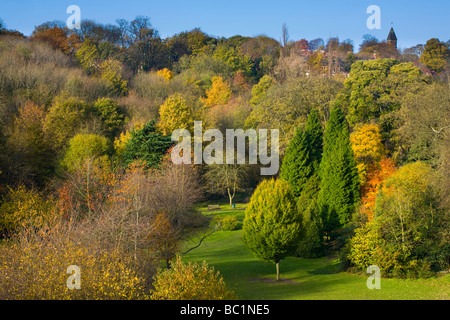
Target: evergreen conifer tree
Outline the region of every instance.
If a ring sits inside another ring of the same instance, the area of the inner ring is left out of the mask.
[[[309,115],[307,123],[304,130],[297,129],[295,136],[291,140],[286,152],[281,169],[280,177],[289,183],[291,189],[296,197],[300,196],[302,189],[310,177],[312,177],[319,167],[322,151],[322,129],[317,111],[313,109]]]
[[[318,204],[322,217],[325,231],[328,235],[338,228],[342,227],[349,222],[359,199],[359,185],[358,174],[356,164],[350,143],[348,124],[341,109],[335,106],[331,111],[330,116],[325,128],[322,160],[320,164],[320,189],[318,195]]]

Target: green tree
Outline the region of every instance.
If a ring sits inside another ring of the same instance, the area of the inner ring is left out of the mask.
[[[304,130],[297,129],[296,135],[291,140],[286,151],[281,168],[281,172],[280,176],[290,184],[291,189],[295,196],[299,197],[304,185],[311,176],[317,173],[321,159],[322,153],[322,129],[317,111],[313,109],[309,114],[307,123]]]
[[[170,136],[166,136],[156,130],[156,121],[152,120],[143,126],[142,129],[134,129],[131,133],[131,135],[126,144],[125,149],[122,154],[124,162],[127,166],[136,160],[140,160],[145,161],[148,167],[153,167],[158,165],[161,161],[162,157],[173,144]]]
[[[94,159],[105,164],[108,159],[108,155],[111,150],[111,142],[105,137],[94,134],[78,134],[70,139],[68,147],[61,162],[63,168],[69,171],[73,171],[82,167],[82,166],[87,158]]]
[[[431,70],[439,73],[446,67],[447,63],[447,59],[450,55],[450,51],[448,45],[436,38],[433,38],[428,40],[424,47],[423,53],[418,60]]]
[[[366,123],[372,120],[376,121],[380,126],[383,126],[383,118],[400,107],[402,97],[405,93],[414,91],[417,92],[424,84],[426,77],[422,73],[419,68],[410,63],[400,63],[400,61],[393,59],[375,59],[377,60],[358,61],[353,64],[351,70],[349,77],[345,80],[345,89],[339,98],[342,103],[348,110],[348,114],[347,119],[351,125],[362,122]]]
[[[100,68],[99,61],[100,55],[97,46],[91,40],[87,39],[82,43],[80,47],[75,54],[76,58],[81,65],[84,70],[90,75],[94,75],[98,72]]]
[[[355,210],[359,197],[359,178],[356,163],[350,143],[348,125],[343,113],[339,107],[334,107],[331,112],[330,117],[326,125],[324,135],[323,157],[320,166],[320,190],[318,196],[318,204],[321,211],[325,231],[329,234],[333,231],[349,222]]]
[[[243,224],[243,241],[256,256],[265,261],[269,261],[276,264],[276,279],[279,280],[279,262],[286,257],[295,253],[301,234],[302,217],[297,210],[295,197],[291,191],[288,183],[281,179],[276,180],[270,179],[260,183],[253,194],[245,212],[245,218]]]
[[[253,106],[256,105],[261,102],[264,98],[268,90],[273,84],[274,80],[270,76],[266,75],[264,75],[257,84],[253,86],[252,91],[252,97],[250,101],[250,102]]]
[[[101,119],[102,125],[102,129],[106,136],[112,139],[120,132],[125,122],[125,118],[124,114],[122,110],[119,106],[114,100],[107,98],[99,98],[93,105],[93,110],[97,117]]]
[[[343,83],[334,79],[313,77],[304,77],[306,78],[295,79],[280,83],[273,84],[254,107],[251,113],[245,122],[245,126],[249,128],[278,128],[280,131],[280,153],[283,154],[290,140],[294,136],[296,128],[306,125],[308,113],[315,108],[319,113],[320,119],[324,122],[328,119],[330,110],[338,94],[343,88]]]
[[[127,95],[128,91],[128,82],[123,79],[122,72],[122,64],[117,60],[109,59],[105,61],[100,65],[101,77],[108,81],[111,91],[115,95],[124,96],[122,95]]]
[[[303,217],[303,224],[304,236],[299,243],[297,253],[300,257],[309,258],[317,258],[323,256],[325,252],[323,237],[323,223],[320,211],[317,202],[317,200],[320,184],[318,173],[316,173],[311,177],[310,177],[304,186],[302,191],[297,201],[297,207],[299,212]]]
[[[70,138],[74,136],[77,131],[81,128],[83,122],[87,117],[90,111],[89,105],[83,101],[71,97],[61,96],[57,96],[50,107],[44,121],[44,130],[52,139],[55,149],[62,149],[67,143]]]

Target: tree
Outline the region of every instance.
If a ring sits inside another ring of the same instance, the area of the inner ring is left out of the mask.
[[[396,165],[393,159],[384,157],[380,160],[378,164],[374,167],[367,173],[367,177],[364,184],[361,188],[361,212],[366,215],[369,222],[372,221],[375,214],[375,203],[379,189],[382,185],[384,181],[392,175],[397,169]]]
[[[15,117],[13,122],[12,131],[8,138],[9,152],[5,152],[4,155],[10,166],[11,176],[15,179],[14,183],[20,182],[29,185],[35,185],[41,187],[54,170],[55,161],[55,157],[51,143],[44,130],[44,123],[46,115],[43,107],[38,106],[29,100],[25,105],[19,108],[18,113]]]
[[[424,47],[422,54],[418,60],[431,70],[439,73],[446,67],[447,63],[447,59],[450,54],[449,46],[437,39],[438,38],[433,38],[428,40]]]
[[[312,109],[316,109],[322,122],[327,121],[332,104],[343,87],[342,82],[328,78],[304,77],[290,80],[283,83],[273,84],[257,105],[255,105],[249,117],[246,119],[245,126],[249,128],[278,128],[280,131],[280,153],[283,154],[290,140],[294,136],[296,128],[302,127],[306,124],[308,114]]]
[[[102,130],[106,136],[112,139],[119,133],[123,126],[125,122],[125,117],[123,111],[119,106],[113,99],[105,98],[99,98],[93,105],[94,112],[97,117],[101,119],[102,125]]]
[[[249,171],[249,165],[243,164],[231,163],[233,164],[225,163],[225,158],[223,164],[209,164],[206,168],[205,177],[211,187],[210,190],[212,192],[218,192],[222,193],[226,190],[229,200],[230,207],[233,203],[236,192],[243,191],[246,184]]]
[[[89,112],[89,105],[83,101],[75,98],[64,96],[59,96],[55,98],[53,103],[50,107],[44,121],[44,132],[49,135],[53,142],[54,148],[58,150],[62,149],[67,143],[70,138],[74,136],[76,132],[80,129],[84,120],[86,119]]]
[[[100,67],[99,61],[100,55],[97,47],[90,39],[83,41],[80,47],[77,51],[75,55],[76,58],[79,62],[84,70],[90,75],[94,75],[99,71]]]
[[[151,299],[156,300],[214,300],[231,299],[235,297],[233,292],[227,289],[224,281],[220,273],[215,271],[212,267],[209,267],[205,261],[201,264],[195,263],[184,263],[179,255],[171,264],[171,269],[159,270],[154,279],[153,284],[154,288],[151,292]]]
[[[246,245],[256,256],[265,261],[269,261],[276,264],[276,279],[280,280],[279,266],[279,262],[286,257],[295,253],[301,234],[302,217],[298,212],[295,198],[289,187],[288,183],[282,180],[277,180],[269,179],[260,183],[253,194],[245,212],[245,217],[243,225],[243,240]]]
[[[202,98],[202,102],[203,102],[205,107],[211,107],[217,105],[223,105],[227,104],[232,95],[231,89],[229,85],[222,77],[215,76],[211,78],[212,84],[211,88],[206,91],[206,98]]]
[[[348,126],[343,113],[339,107],[334,107],[331,112],[330,117],[325,127],[323,153],[322,160],[320,164],[320,190],[318,196],[318,204],[321,212],[325,230],[328,235],[338,228],[347,224],[355,211],[357,202],[359,201],[359,179],[356,164],[350,143],[349,137]]]
[[[273,78],[267,75],[264,75],[257,84],[252,87],[252,97],[250,101],[250,103],[254,106],[260,103],[264,98],[267,92],[274,82]]]
[[[298,256],[306,258],[317,258],[323,256],[325,252],[324,248],[323,233],[323,223],[320,211],[317,202],[320,184],[318,173],[316,173],[311,177],[309,178],[305,184],[297,201],[297,207],[299,214],[303,216],[302,227],[304,231],[304,235],[299,242],[297,253]]]
[[[163,68],[163,69],[157,71],[157,75],[160,77],[162,77],[165,81],[169,81],[173,79],[173,72],[167,68]]]
[[[67,54],[73,55],[81,43],[78,35],[74,33],[70,33],[66,27],[62,27],[51,23],[45,23],[35,28],[33,34],[32,39],[49,43],[54,49],[58,49]]]
[[[435,270],[448,269],[450,259],[450,245],[448,239],[449,218],[447,212],[439,206],[439,193],[435,186],[436,174],[432,168],[421,161],[405,165],[399,169],[384,182],[378,194],[375,205],[375,214],[372,226],[391,249],[399,253],[400,272],[405,272],[410,265],[417,265],[417,260],[424,260]]]
[[[439,216],[436,211],[436,198],[437,194],[432,190],[432,181],[435,179],[433,169],[421,162],[413,162],[402,167],[395,173],[388,178],[383,185],[376,200],[376,215],[375,220],[379,227],[383,237],[394,245],[404,253],[409,255],[413,247],[421,243],[420,239],[436,227],[439,220]]]
[[[402,96],[408,92],[418,92],[425,84],[427,77],[423,75],[419,68],[410,63],[400,63],[400,61],[393,59],[375,59],[377,60],[358,61],[353,64],[351,70],[349,77],[345,80],[345,89],[340,100],[348,110],[348,114],[347,119],[352,126],[360,122],[367,123],[374,120],[381,127],[393,124],[384,124],[383,121],[386,116],[400,107]]]
[[[117,60],[111,59],[107,59],[109,60],[104,61],[100,66],[101,77],[108,81],[111,91],[115,95],[124,96],[122,95],[127,95],[128,91],[128,82],[122,78],[122,64]]]
[[[291,140],[286,151],[281,168],[281,172],[280,177],[288,182],[293,193],[297,197],[299,196],[308,179],[318,172],[322,154],[322,129],[317,111],[313,109],[308,116],[308,120],[304,130],[297,129],[296,135]]]
[[[187,129],[192,132],[193,126],[193,112],[192,108],[187,100],[180,93],[175,93],[166,99],[163,105],[161,105],[159,110],[160,116],[160,120],[158,125],[162,132],[166,135],[170,135],[174,130],[179,129]]]
[[[157,121],[153,120],[143,126],[142,129],[135,129],[131,132],[131,136],[127,142],[123,154],[123,159],[126,166],[137,160],[141,160],[145,161],[147,166],[150,167],[157,166],[166,152],[172,145],[171,137],[164,135],[157,131],[155,125]]]
[[[357,125],[354,130],[350,135],[350,140],[357,165],[360,181],[360,185],[364,185],[367,175],[372,168],[381,160],[385,153],[385,150],[383,145],[379,127],[374,124],[365,124],[363,125]]]
[[[87,159],[95,159],[101,163],[107,164],[108,156],[111,148],[109,140],[105,137],[93,134],[78,134],[69,140],[68,147],[61,162],[62,167],[69,171],[73,171],[82,167]]]
[[[52,209],[52,202],[48,200],[45,200],[43,196],[34,189],[27,190],[24,186],[20,186],[15,189],[10,188],[9,192],[0,206],[0,210],[2,213],[0,216],[0,232],[4,235],[11,236],[26,228],[42,228],[49,225],[54,217]]]

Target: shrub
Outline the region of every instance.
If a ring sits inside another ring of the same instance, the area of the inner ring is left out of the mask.
[[[33,190],[27,190],[24,186],[20,186],[16,189],[10,189],[8,194],[0,207],[0,231],[4,231],[9,235],[16,233],[25,227],[41,228],[51,221],[52,213],[52,203],[43,199],[39,193]]]
[[[151,299],[158,300],[215,300],[230,299],[234,298],[234,292],[227,289],[224,281],[219,272],[217,272],[204,261],[202,264],[194,263],[183,263],[179,255],[171,264],[171,269],[159,270],[157,274],[154,278],[154,289],[152,290]]]
[[[118,251],[97,251],[92,247],[82,247],[71,241],[48,241],[47,236],[41,235],[33,239],[27,235],[11,245],[2,247],[0,257],[0,299],[51,300],[89,300],[148,299],[148,292],[145,278],[135,269],[132,258],[121,255]],[[81,283],[81,288],[69,290],[66,284],[69,276],[66,272],[69,265],[76,265],[80,267]],[[43,236],[42,240],[36,240]]]
[[[232,231],[237,230],[239,226],[239,223],[235,216],[229,215],[228,215],[223,217],[222,217],[219,222],[220,224],[220,229],[224,231]]]

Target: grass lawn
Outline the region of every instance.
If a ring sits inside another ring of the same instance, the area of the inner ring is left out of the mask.
[[[275,282],[275,265],[271,263],[260,261],[249,251],[241,240],[242,230],[236,231],[218,231],[207,238],[200,247],[191,251],[182,258],[186,261],[193,261],[200,262],[204,260],[221,273],[229,287],[235,291],[239,299],[269,299],[278,300],[301,299],[384,299],[394,300],[405,299],[450,299],[450,274],[434,278],[414,280],[410,279],[381,279],[381,290],[371,290],[367,288],[366,282],[369,275],[360,275],[339,271],[339,263],[338,259],[327,257],[315,259],[288,258],[280,262],[280,276],[283,281]],[[228,209],[229,206],[224,206],[224,210],[207,212],[204,207],[198,209],[211,216],[234,214],[241,220],[245,211]],[[194,239],[191,243],[186,243],[186,248],[196,244]],[[238,205],[236,209],[242,209],[244,205]]]

